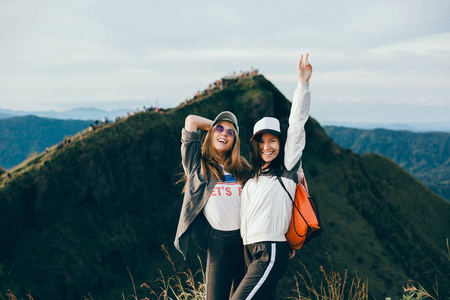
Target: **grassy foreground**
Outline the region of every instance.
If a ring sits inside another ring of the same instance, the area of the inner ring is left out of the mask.
[[[329,257],[330,270],[326,270],[323,266],[319,266],[323,277],[322,281],[318,285],[313,281],[305,265],[302,264],[304,270],[296,272],[295,279],[295,284],[290,291],[285,291],[284,295],[277,295],[277,297],[284,299],[311,300],[362,300],[375,299],[370,296],[368,280],[362,280],[355,271],[353,278],[349,277],[348,270],[345,270],[342,274],[334,270],[331,259]],[[162,244],[162,250],[172,267],[173,275],[167,276],[161,273],[160,277],[154,281],[142,284],[140,287],[146,295],[140,296],[137,291],[131,273],[130,276],[133,286],[134,294],[128,296],[122,295],[122,299],[143,300],[157,299],[170,300],[174,299],[179,300],[205,300],[205,275],[200,257],[198,258],[200,263],[201,268],[194,273],[189,269],[183,272],[179,272],[173,262],[165,246]],[[417,300],[428,299],[439,300],[438,283],[436,282],[433,295],[426,290],[418,282],[410,281],[403,289],[403,296],[401,300]],[[450,248],[448,239],[447,238],[445,254],[450,264]],[[388,295],[384,300],[392,300]],[[91,297],[84,299],[94,300]]]
[[[297,272],[295,276],[295,284],[290,291],[285,291],[285,295],[276,295],[284,299],[313,300],[341,300],[345,299],[358,300],[369,300],[369,286],[368,281],[362,280],[356,272],[353,278],[349,278],[347,269],[342,274],[333,270],[333,266],[330,259],[330,270],[328,271],[321,265],[320,270],[323,275],[323,280],[318,284],[314,283],[305,265],[303,265],[304,270]],[[172,265],[174,274],[168,277],[162,274],[155,282],[141,284],[141,288],[148,289],[149,297],[140,298],[134,288],[135,294],[127,297],[123,296],[123,299],[143,300],[156,299],[173,300],[200,300],[205,299],[205,293],[204,271],[201,269],[194,273],[189,269],[185,272],[178,272],[175,267],[164,245],[162,249],[166,254],[167,258]],[[403,300],[422,299],[430,299],[439,300],[438,296],[433,296],[424,289],[420,284],[413,282],[409,282],[404,290]],[[392,300],[387,296],[386,299]]]
[[[326,270],[322,265],[320,269],[324,279],[318,284],[314,283],[305,265],[302,264],[304,270],[296,272],[295,279],[295,284],[290,291],[285,291],[284,295],[276,295],[285,299],[310,300],[366,300],[375,298],[369,296],[369,284],[367,280],[362,280],[355,271],[353,278],[349,277],[347,269],[343,274],[334,271],[331,259],[329,259],[330,266],[330,270]],[[140,286],[145,292],[146,296],[140,296],[137,291],[131,273],[130,276],[133,286],[134,294],[128,296],[122,295],[122,299],[143,300],[157,299],[170,300],[205,300],[205,283],[204,281],[205,275],[200,257],[199,259],[201,268],[194,273],[189,269],[183,272],[178,272],[166,248],[162,244],[162,250],[165,254],[172,267],[173,275],[169,276],[165,276],[162,272],[159,278],[152,282],[144,283]],[[428,299],[439,300],[438,284],[435,286],[433,295],[428,292],[417,282],[410,281],[403,289],[403,296],[401,300],[417,300]],[[447,238],[447,248],[445,253],[450,264],[450,251],[449,242]],[[384,300],[392,300],[389,296]],[[91,297],[84,299],[94,300]]]
[[[330,270],[326,270],[323,266],[319,266],[323,277],[322,281],[317,284],[313,281],[305,265],[302,264],[303,270],[295,272],[295,284],[290,291],[286,291],[281,295],[276,295],[282,299],[311,300],[361,300],[376,299],[370,296],[368,280],[361,279],[355,271],[353,278],[349,278],[348,269],[342,273],[334,271],[331,259],[329,259],[330,266]],[[127,269],[130,276],[133,292],[129,295],[122,294],[121,300],[148,300],[152,299],[165,300],[205,300],[205,284],[204,280],[205,276],[201,259],[198,257],[200,264],[200,269],[194,273],[190,268],[185,271],[178,271],[166,247],[162,244],[162,250],[171,266],[173,274],[168,276],[164,274],[160,270],[160,276],[155,280],[141,284],[139,289],[137,289],[131,272]],[[403,296],[401,300],[418,300],[427,299],[440,300],[437,282],[434,288],[433,295],[427,291],[417,282],[410,281],[403,289]],[[19,298],[9,289],[5,294],[0,293],[0,300],[14,300],[23,299],[34,300],[31,293]],[[450,251],[449,242],[447,238],[447,248],[445,252],[450,264]],[[92,300],[97,299],[89,294],[82,299],[85,300]],[[384,300],[392,300],[389,296]]]

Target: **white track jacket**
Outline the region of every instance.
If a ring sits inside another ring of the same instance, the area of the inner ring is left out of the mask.
[[[258,242],[268,241],[281,242],[286,241],[285,235],[288,229],[291,220],[292,210],[292,202],[286,192],[281,185],[276,176],[269,176],[262,174],[256,179],[255,177],[248,180],[243,189],[241,199],[241,234],[244,245],[252,244]],[[306,138],[304,127],[309,115],[310,99],[309,83],[299,82],[297,88],[294,93],[289,120],[289,126],[286,139],[285,150],[284,173],[297,173],[299,164],[305,146]],[[282,177],[283,182],[293,198],[295,193],[296,181],[283,176]]]

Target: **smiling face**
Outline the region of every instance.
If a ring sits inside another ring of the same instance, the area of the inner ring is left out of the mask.
[[[261,157],[266,163],[263,168],[265,168],[278,156],[280,148],[280,143],[279,138],[269,133],[263,133],[259,142],[259,153]]]
[[[231,129],[235,131],[234,127],[233,126],[230,122],[226,121],[222,121],[218,123],[217,123],[215,127],[214,128],[212,144],[215,149],[219,154],[221,156],[225,156],[227,152],[231,150],[233,146],[235,138],[228,135],[228,130]],[[214,129],[219,125],[221,125],[224,129],[221,133],[220,131]]]

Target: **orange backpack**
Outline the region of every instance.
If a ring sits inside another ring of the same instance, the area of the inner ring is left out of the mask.
[[[316,202],[308,193],[306,181],[304,177],[299,182],[296,187],[295,195],[295,199],[292,198],[279,176],[278,179],[293,203],[292,217],[286,237],[291,249],[300,249],[307,243],[322,232],[322,227]]]

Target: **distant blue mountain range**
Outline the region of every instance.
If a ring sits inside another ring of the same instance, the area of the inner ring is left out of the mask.
[[[46,118],[62,119],[85,120],[101,120],[106,117],[113,121],[118,116],[125,116],[128,112],[132,113],[136,110],[130,109],[119,109],[110,111],[94,108],[77,108],[60,112],[51,110],[49,111],[17,111],[2,109],[0,107],[0,119],[10,118],[17,116],[35,115],[36,116]],[[415,132],[429,132],[433,131],[450,132],[450,117],[448,122],[422,122],[408,123],[372,123],[324,121],[320,122],[322,126],[338,126],[365,129],[371,129],[382,128],[392,130],[405,130]]]
[[[407,171],[425,184],[432,190],[439,194],[444,198],[450,201],[450,133],[446,132],[414,132],[403,130],[373,129],[361,129],[333,126],[324,126],[326,133],[339,145],[362,155],[369,153],[377,153],[390,158]]]
[[[21,116],[32,115],[45,118],[62,119],[85,120],[101,120],[106,117],[110,120],[114,120],[118,116],[125,115],[129,112],[134,112],[134,110],[128,109],[120,109],[108,111],[100,109],[94,108],[77,108],[73,109],[60,112],[51,110],[49,111],[17,111],[2,109],[0,109],[0,119],[10,118],[12,117]]]
[[[450,122],[426,122],[404,123],[372,123],[350,122],[340,122],[326,121],[321,123],[322,126],[336,126],[352,128],[359,129],[365,129],[369,130],[374,129],[378,129],[399,130],[415,132],[450,132]]]
[[[55,145],[62,141],[67,136],[73,135],[89,127],[93,120],[63,120],[52,118],[44,118],[31,115],[25,116],[18,116],[0,119],[0,173],[2,168],[9,169],[25,160],[31,153],[39,153],[43,151],[48,147]]]

